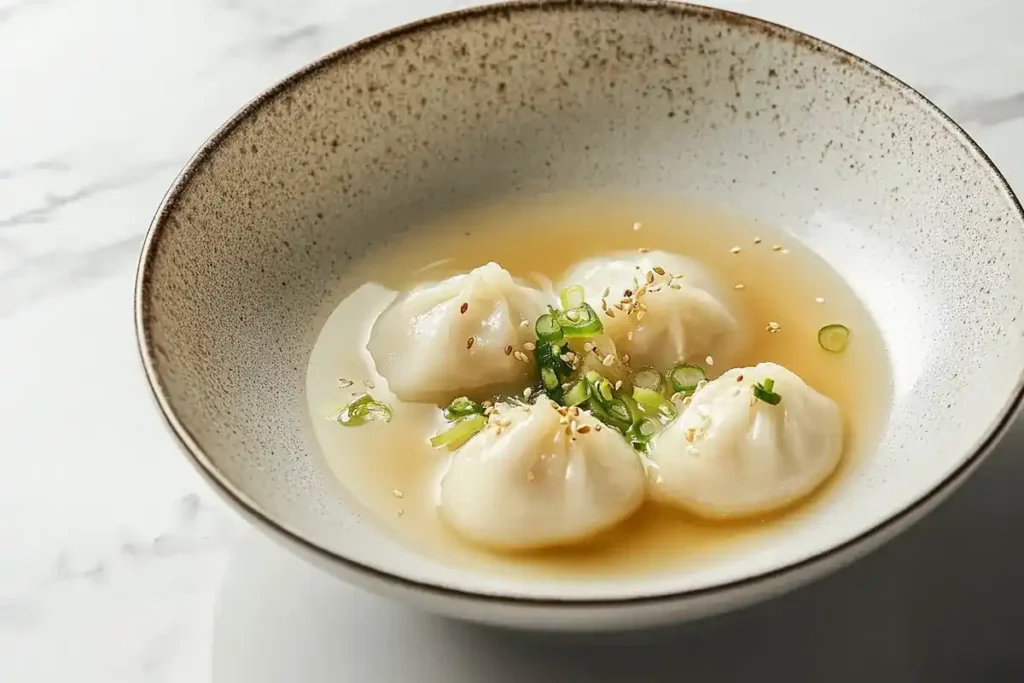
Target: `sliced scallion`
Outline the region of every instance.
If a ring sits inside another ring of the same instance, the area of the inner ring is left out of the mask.
[[[344,407],[338,414],[336,418],[339,423],[346,427],[361,426],[373,421],[390,422],[393,414],[391,408],[385,404],[374,400],[367,394],[363,394]]]
[[[449,406],[445,408],[444,413],[445,418],[450,421],[460,418],[476,414],[484,414],[484,406],[464,396],[453,400]]]
[[[585,296],[585,292],[583,287],[579,285],[575,285],[564,288],[560,293],[560,298],[563,309],[567,310],[576,308],[580,306],[584,303]]]
[[[548,342],[556,342],[561,341],[564,337],[563,330],[553,315],[549,314],[544,314],[538,318],[535,324],[535,329],[537,336],[541,341]]]
[[[631,424],[635,425],[642,421],[644,416],[637,402],[628,391],[623,390],[615,393],[616,399],[622,402],[626,407],[629,415],[628,419]]]
[[[756,398],[770,405],[777,405],[781,402],[782,398],[779,394],[774,392],[774,380],[770,378],[766,378],[763,383],[758,383],[753,386],[753,393]]]
[[[636,371],[632,380],[634,387],[638,387],[660,393],[663,389],[664,384],[662,376],[657,370],[649,366],[645,366]]]
[[[484,428],[487,422],[487,418],[481,414],[462,418],[456,422],[447,430],[436,435],[430,439],[430,445],[435,448],[446,447],[451,450],[457,449]]]
[[[589,383],[584,380],[580,380],[567,391],[565,393],[563,399],[564,405],[569,406],[574,406],[582,404],[591,397],[591,391]]]
[[[633,390],[632,397],[641,407],[650,412],[659,413],[663,411],[667,412],[666,408],[670,409],[674,413],[671,403],[659,392],[644,388],[636,385]]]
[[[560,388],[560,381],[555,371],[551,367],[543,366],[540,369],[541,380],[544,390],[550,394]]]
[[[684,363],[675,366],[668,372],[668,378],[674,392],[689,394],[694,392],[700,382],[706,379],[705,371],[699,366]]]
[[[845,350],[849,342],[851,334],[850,330],[845,325],[839,324],[830,324],[821,328],[818,333],[818,341],[820,346],[827,351],[834,353],[839,353]]]
[[[587,373],[586,380],[590,385],[591,389],[591,393],[595,400],[604,404],[614,399],[613,387],[611,383],[597,372],[592,370]]]
[[[599,335],[603,330],[603,326],[596,312],[590,305],[585,302],[576,307],[561,311],[556,314],[557,323],[561,328],[565,337],[572,338],[587,338]]]

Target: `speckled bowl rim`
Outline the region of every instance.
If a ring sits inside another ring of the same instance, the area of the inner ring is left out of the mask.
[[[154,253],[158,249],[167,217],[198,168],[248,116],[310,75],[411,33],[492,15],[531,12],[559,7],[582,11],[609,9],[624,11],[665,12],[673,15],[715,19],[752,28],[830,54],[854,64],[890,83],[926,110],[959,139],[962,145],[979,159],[1017,213],[1019,227],[1024,227],[1024,210],[1010,186],[987,154],[959,125],[921,93],[883,69],[832,44],[779,24],[727,10],[670,0],[509,0],[436,15],[381,32],[330,53],[291,74],[250,101],[208,138],[174,180],[156,212],[145,239],[136,275],[134,314],[138,348],[150,388],[163,417],[197,470],[247,515],[328,562],[342,564],[350,570],[386,582],[441,596],[525,607],[594,608],[656,603],[704,596],[742,589],[809,569],[870,540],[928,510],[966,478],[1000,440],[1020,410],[1024,396],[1024,372],[1018,378],[1015,388],[991,425],[974,446],[970,455],[940,483],[882,522],[851,539],[802,560],[760,574],[697,589],[615,599],[555,599],[478,593],[402,577],[338,554],[304,537],[299,531],[277,521],[218,470],[173,411],[164,384],[156,368],[149,330],[150,321],[144,294],[149,283]]]

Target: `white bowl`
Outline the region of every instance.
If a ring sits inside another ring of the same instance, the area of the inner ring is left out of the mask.
[[[362,586],[446,615],[503,625],[573,629],[619,628],[683,620],[743,605],[803,584],[875,548],[932,509],[976,468],[1013,417],[1021,398],[1024,357],[1024,221],[1019,203],[984,153],[948,118],[908,86],[850,54],[794,31],[728,12],[672,3],[526,1],[465,11],[402,27],[327,56],[261,95],[215,134],[183,171],[160,208],[145,245],[139,272],[136,313],[143,362],[159,406],[193,462],[215,487],[257,526],[317,565]],[[674,574],[615,580],[510,579],[445,564],[403,547],[364,520],[327,474],[311,437],[303,390],[307,357],[321,325],[343,294],[336,285],[348,262],[417,219],[481,199],[576,188],[642,190],[723,205],[791,230],[847,279],[881,327],[895,376],[890,422],[874,455],[784,538]]]

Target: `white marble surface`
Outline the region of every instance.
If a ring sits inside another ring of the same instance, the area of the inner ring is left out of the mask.
[[[1024,465],[1018,456],[1024,437],[1020,426],[969,484],[931,518],[879,553],[830,579],[754,610],[667,632],[614,639],[623,650],[610,653],[608,639],[529,637],[440,622],[337,584],[268,544],[225,507],[180,456],[149,401],[135,353],[131,315],[133,275],[138,249],[152,213],[178,168],[217,125],[258,91],[325,51],[403,21],[470,3],[433,0],[0,0],[0,633],[0,681],[252,683],[537,681],[716,680],[915,681],[1024,680],[1024,589]],[[959,119],[1019,189],[1024,189],[1024,7],[1013,0],[874,0],[840,4],[809,0],[733,0],[719,4],[791,25],[856,51],[912,83]]]

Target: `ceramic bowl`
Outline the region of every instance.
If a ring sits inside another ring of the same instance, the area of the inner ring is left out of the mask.
[[[189,162],[160,207],[144,246],[137,282],[136,318],[142,357],[157,403],[190,459],[223,496],[260,528],[305,558],[351,582],[442,614],[508,626],[575,629],[615,628],[684,620],[750,603],[819,577],[882,544],[932,509],[976,468],[1012,418],[1021,399],[1024,362],[1024,222],[1020,206],[990,160],[952,121],[912,89],[865,61],[793,30],[723,11],[666,2],[540,1],[479,7],[396,29],[329,55],[268,90],[226,123]],[[891,417],[876,454],[782,541],[670,575],[611,581],[510,580],[444,564],[393,542],[337,491],[312,440],[304,393],[307,357],[325,317],[345,294],[338,283],[351,261],[421,220],[479,200],[546,191],[605,188],[679,196],[732,209],[787,229],[817,252],[849,281],[881,328],[895,374]]]

